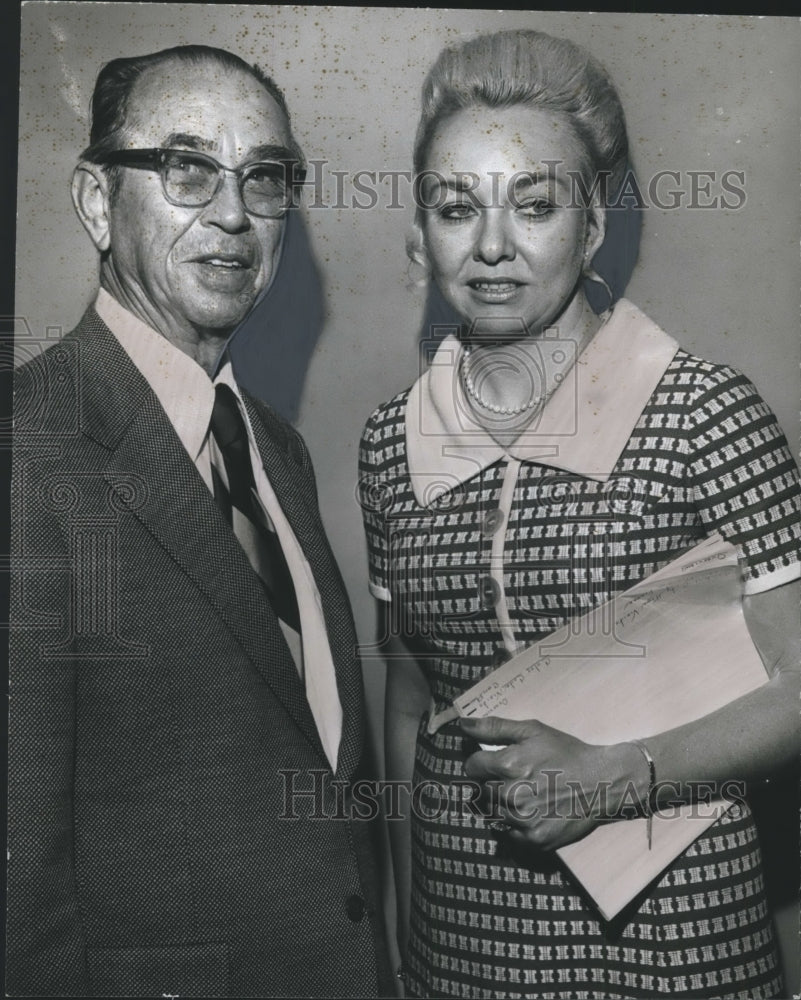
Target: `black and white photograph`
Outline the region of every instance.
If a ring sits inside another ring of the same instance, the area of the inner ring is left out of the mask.
[[[451,997],[508,1000],[764,1000],[800,996],[798,867],[801,494],[799,475],[801,21],[779,16],[341,6],[33,1],[21,3],[13,328],[2,342],[14,412],[3,439],[11,456],[5,987],[7,996]]]

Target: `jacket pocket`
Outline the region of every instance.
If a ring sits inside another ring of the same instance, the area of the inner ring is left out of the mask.
[[[228,996],[228,949],[225,943],[213,942],[197,944],[160,947],[105,948],[88,948],[89,976],[93,994],[104,996],[207,996]]]

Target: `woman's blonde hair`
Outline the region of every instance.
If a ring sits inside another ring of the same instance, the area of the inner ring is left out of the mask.
[[[617,190],[627,172],[628,144],[624,113],[616,90],[607,72],[588,51],[574,42],[534,30],[522,29],[483,34],[442,51],[426,77],[422,92],[422,110],[414,145],[414,169],[418,176],[424,171],[431,141],[438,125],[445,119],[461,109],[478,106],[497,108],[523,105],[561,115],[572,127],[583,145],[587,157],[585,181],[590,191],[597,176],[605,180],[598,189],[603,206]],[[408,255],[417,263],[424,263],[419,211],[415,229],[407,244]]]

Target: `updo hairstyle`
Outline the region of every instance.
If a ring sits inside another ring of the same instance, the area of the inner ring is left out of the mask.
[[[583,179],[589,191],[598,174],[606,175],[606,183],[598,187],[603,207],[617,191],[625,176],[628,157],[628,141],[623,110],[616,90],[607,72],[587,50],[572,41],[525,29],[483,34],[442,51],[426,77],[422,92],[422,110],[414,145],[414,169],[418,177],[426,168],[426,161],[434,134],[443,121],[460,110],[473,107],[504,108],[520,105],[561,115],[574,130],[587,153]],[[407,250],[413,262],[425,265],[420,212],[418,208],[414,233],[408,241]]]

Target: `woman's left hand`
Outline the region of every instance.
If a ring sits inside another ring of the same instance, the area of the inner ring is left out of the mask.
[[[465,762],[465,775],[485,786],[501,823],[509,826],[508,836],[513,842],[530,845],[542,850],[552,850],[584,837],[612,812],[620,808],[620,803],[611,799],[619,793],[619,785],[608,752],[618,748],[590,745],[566,733],[534,720],[514,721],[496,717],[458,720],[465,734],[484,744],[503,745],[501,749],[476,751]],[[637,805],[633,789],[629,815],[636,815]]]

